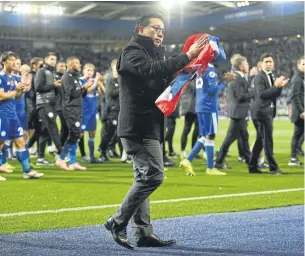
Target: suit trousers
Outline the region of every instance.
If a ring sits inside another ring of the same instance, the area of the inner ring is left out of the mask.
[[[275,170],[279,168],[274,158],[273,153],[273,118],[271,114],[267,116],[266,115],[265,119],[260,119],[256,120],[257,124],[256,128],[258,129],[257,137],[255,141],[250,160],[249,167],[248,165],[249,170],[253,170],[257,169],[259,156],[263,148],[265,152],[265,156],[269,165],[270,172]]]
[[[186,112],[184,126],[181,138],[181,151],[184,151],[186,147],[187,143],[187,137],[191,130],[193,123],[195,124],[195,125],[192,136],[192,149],[198,139],[199,131],[198,123],[197,114],[189,112],[187,114]]]
[[[297,122],[294,123],[294,132],[291,143],[291,158],[297,158],[297,151],[299,142],[302,137],[303,135],[304,137],[304,120],[302,119],[298,119]]]
[[[173,147],[173,139],[176,126],[176,117],[170,116],[167,119],[167,129],[165,139],[166,142],[167,140],[169,147],[169,153],[174,152]]]
[[[113,217],[114,222],[122,229],[127,227],[129,220],[131,219],[133,235],[134,234],[136,238],[144,238],[153,234],[153,229],[150,220],[150,211],[149,196],[160,186],[164,179],[163,155],[160,140],[147,139],[132,137],[127,138],[121,138],[123,147],[127,154],[132,156],[133,161],[134,181],[130,189],[126,195],[121,205]]]
[[[250,152],[248,138],[249,140],[249,135],[247,129],[247,120],[245,119],[235,119],[231,118],[231,119],[227,133],[226,137],[221,147],[217,158],[216,163],[221,163],[223,162],[232,143],[239,137],[241,137],[242,142],[240,146],[246,161],[246,163],[249,163],[251,153]]]

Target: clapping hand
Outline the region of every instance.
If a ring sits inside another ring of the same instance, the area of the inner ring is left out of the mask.
[[[284,76],[281,76],[277,78],[276,79],[274,83],[274,86],[278,88],[280,88],[286,86],[288,84],[289,78],[285,78]]]

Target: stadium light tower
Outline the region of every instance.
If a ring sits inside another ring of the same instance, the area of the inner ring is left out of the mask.
[[[180,6],[184,5],[187,1],[188,0],[176,0],[178,1],[170,0],[161,0],[160,2],[163,7],[169,10],[170,9],[178,4]]]

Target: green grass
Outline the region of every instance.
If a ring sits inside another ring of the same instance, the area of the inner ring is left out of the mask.
[[[9,181],[0,183],[0,214],[29,211],[35,211],[88,206],[119,204],[132,183],[133,172],[130,165],[125,165],[113,160],[110,164],[96,165],[89,165],[89,171],[83,172],[67,172],[58,170],[54,168],[41,168],[46,176],[40,180],[23,180],[19,166],[14,174],[4,175]],[[231,157],[227,158],[231,167],[228,171],[228,176],[220,177],[205,176],[205,160],[194,160],[194,167],[198,176],[194,177],[185,176],[184,172],[177,167],[166,171],[166,179],[160,188],[151,196],[151,200],[156,200],[182,198],[237,193],[273,190],[304,187],[303,167],[289,168],[287,164],[289,160],[290,148],[290,142],[293,130],[292,124],[288,121],[277,120],[274,125],[275,135],[275,157],[282,169],[289,172],[288,176],[251,175],[247,173],[246,165],[237,162],[237,147],[234,143],[230,149]],[[209,213],[248,210],[304,204],[304,192],[294,192],[231,198],[214,199],[157,204],[151,206],[152,219]],[[97,224],[103,223],[109,215],[115,211],[116,207],[111,208],[82,211],[8,217],[0,217],[0,234],[47,229]],[[216,145],[217,149],[223,140],[228,124],[228,120],[220,120],[220,131],[217,135]],[[178,119],[175,135],[175,149],[178,154],[180,150],[180,136],[182,131],[183,121]],[[251,122],[249,126],[251,143],[256,136]],[[188,145],[188,153],[191,145]],[[179,160],[175,160],[178,166]]]

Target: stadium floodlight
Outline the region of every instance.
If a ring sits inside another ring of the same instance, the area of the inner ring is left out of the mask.
[[[211,26],[210,29],[210,31],[214,31],[215,29],[216,28]]]
[[[170,0],[161,0],[160,3],[165,9],[171,9],[174,5],[178,5],[177,4],[181,6],[185,4],[188,1],[186,0],[176,0],[178,1]]]
[[[170,47],[170,48],[175,49],[176,48],[176,44],[172,44]]]
[[[9,12],[11,12],[13,10],[12,6],[5,6],[4,9],[4,11]]]
[[[298,33],[297,38],[301,38],[301,35],[299,34]]]
[[[41,6],[40,11],[41,14],[44,15],[55,15],[60,16],[58,15],[63,15],[65,8],[56,6]]]
[[[270,41],[274,40],[270,37],[270,38],[267,39]]]
[[[180,5],[184,5],[187,1],[188,0],[178,0],[178,4]]]

